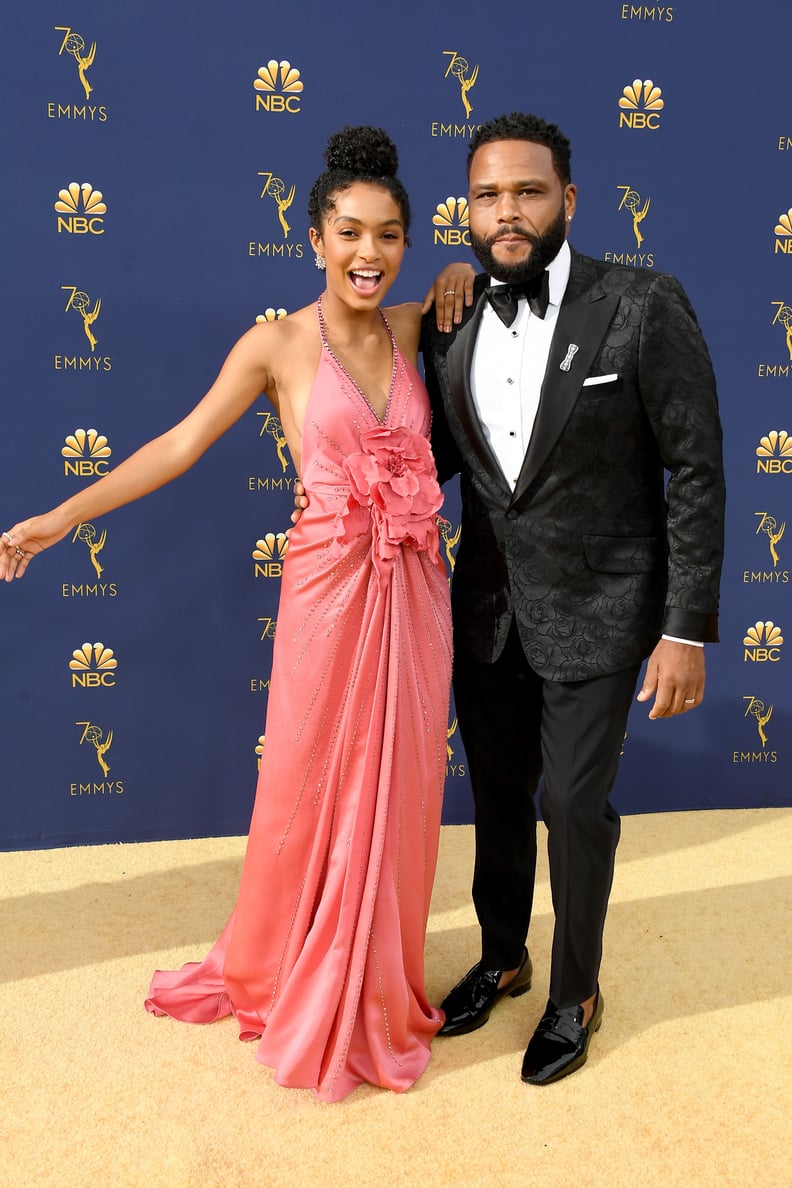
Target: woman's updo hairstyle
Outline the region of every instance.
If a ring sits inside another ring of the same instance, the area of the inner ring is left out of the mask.
[[[381,129],[365,126],[347,126],[329,138],[324,156],[327,168],[314,183],[309,195],[308,212],[311,226],[321,232],[323,220],[336,207],[335,196],[357,182],[367,182],[378,185],[390,193],[400,210],[406,237],[410,222],[410,208],[407,192],[396,174],[398,163],[397,151],[390,137]]]

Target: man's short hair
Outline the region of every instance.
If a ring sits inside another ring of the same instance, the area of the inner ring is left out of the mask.
[[[471,138],[467,159],[467,172],[469,177],[472,158],[476,151],[486,143],[503,140],[521,140],[544,145],[550,149],[555,170],[562,184],[565,185],[571,181],[570,163],[571,153],[570,142],[556,125],[532,114],[513,112],[509,114],[504,114],[480,125]]]

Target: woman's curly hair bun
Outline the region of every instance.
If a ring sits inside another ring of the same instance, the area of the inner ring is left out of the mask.
[[[398,168],[398,155],[394,143],[382,129],[365,126],[347,126],[329,138],[324,155],[328,170],[346,173],[363,177],[376,177],[395,176]]]

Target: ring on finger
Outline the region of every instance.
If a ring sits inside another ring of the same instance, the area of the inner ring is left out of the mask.
[[[23,550],[18,547],[17,546],[15,551],[18,558],[23,558],[27,555]]]
[[[444,292],[443,296],[455,295],[455,290],[448,290]]]
[[[13,538],[11,534],[7,532],[2,532],[2,538],[10,545],[14,544]]]
[[[690,698],[692,699],[685,699],[684,704],[695,704],[696,700],[695,698]]]

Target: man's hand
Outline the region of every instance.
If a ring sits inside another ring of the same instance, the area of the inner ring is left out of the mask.
[[[655,699],[648,715],[649,719],[665,718],[689,711],[703,700],[705,681],[704,648],[691,644],[680,643],[661,639],[647,661],[646,673],[637,700],[643,702],[648,700],[654,695]]]
[[[441,332],[450,333],[453,324],[460,324],[464,307],[473,304],[473,284],[476,273],[470,264],[456,263],[449,265],[440,273],[424,299],[422,313],[428,312],[434,303],[437,327]]]
[[[291,521],[295,526],[299,521],[303,511],[308,505],[308,499],[305,493],[304,486],[298,478],[293,485],[293,490],[295,507],[291,515]]]

